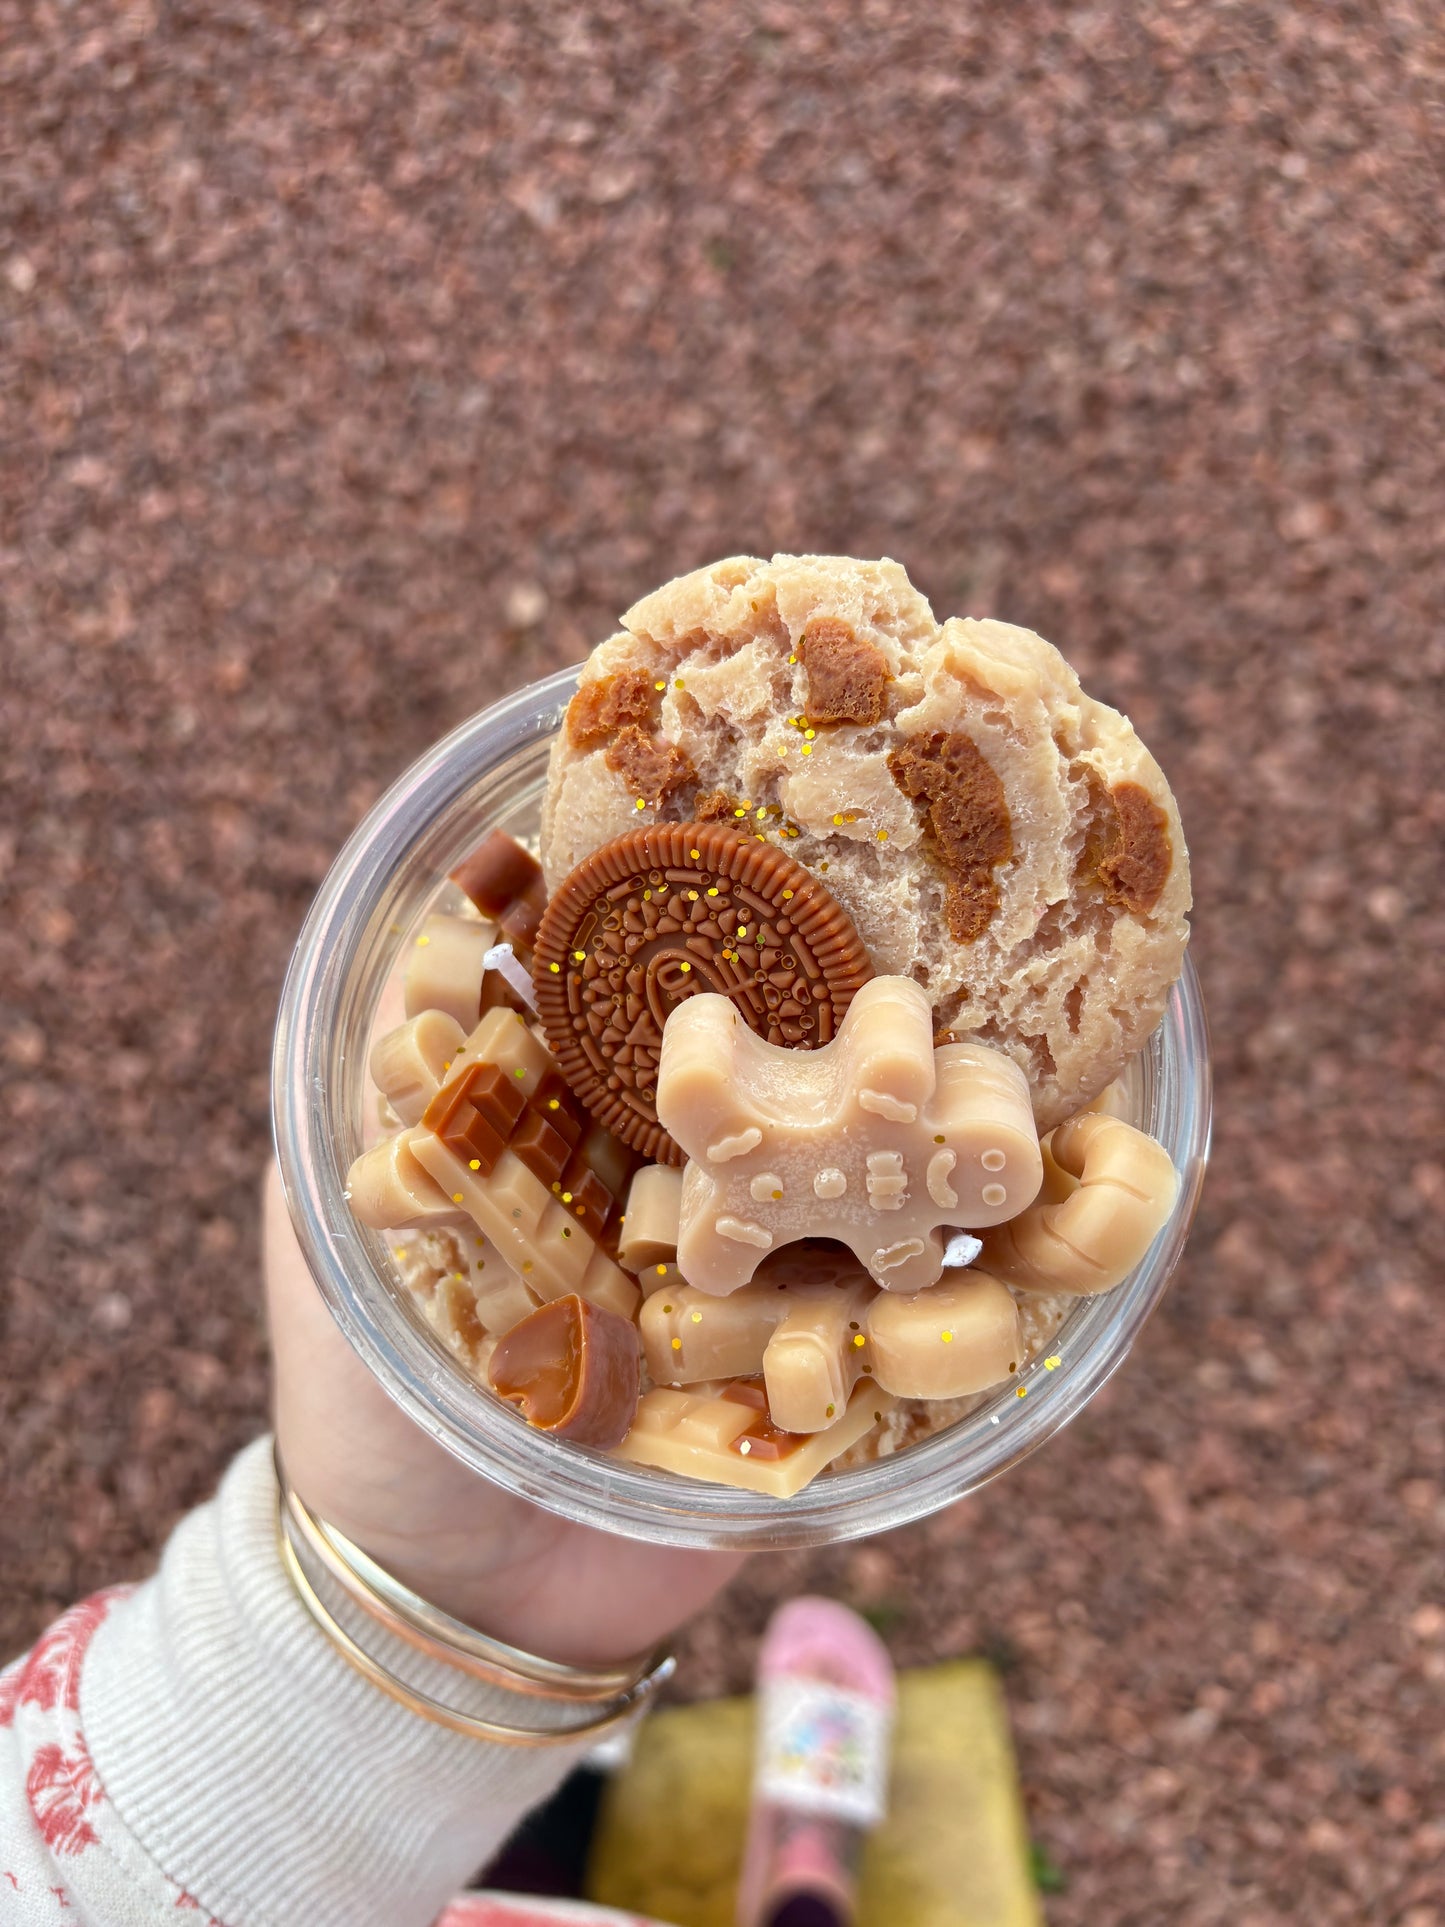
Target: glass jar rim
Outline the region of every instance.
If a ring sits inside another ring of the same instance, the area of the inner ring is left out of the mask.
[[[1051,1367],[1036,1360],[953,1427],[854,1470],[827,1472],[788,1501],[669,1475],[543,1436],[470,1380],[424,1328],[379,1263],[381,1239],[354,1220],[346,1202],[347,1122],[337,1111],[337,1085],[353,1032],[364,1043],[376,998],[403,941],[395,913],[400,877],[427,865],[433,888],[462,852],[447,849],[448,827],[493,770],[551,740],[577,682],[575,666],[531,684],[471,718],[423,754],[377,802],[341,850],[308,912],[283,988],[273,1050],[273,1129],[284,1189],[302,1252],[325,1300],[356,1352],[406,1414],[455,1456],[500,1486],[569,1519],[636,1539],[686,1547],[786,1548],[851,1539],[919,1519],[975,1491],[1044,1443],[1081,1411],[1121,1363],[1162,1295],[1187,1236],[1209,1151],[1211,1096],[1208,1039],[1200,987],[1188,957],[1145,1057],[1153,1104],[1147,1125],[1169,1152],[1182,1179],[1174,1213],[1139,1268],[1112,1292],[1082,1300],[1053,1344]]]

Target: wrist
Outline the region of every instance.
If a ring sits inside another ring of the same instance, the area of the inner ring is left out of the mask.
[[[529,1748],[596,1738],[639,1713],[674,1670],[674,1660],[653,1653],[630,1657],[617,1666],[585,1667],[557,1662],[478,1632],[422,1598],[325,1521],[314,1516],[287,1481],[278,1464],[277,1539],[290,1580],[312,1619],[348,1663],[388,1696],[434,1723],[466,1736]],[[457,1674],[457,1686],[477,1683],[521,1698],[521,1719],[501,1719],[461,1703],[455,1690],[442,1699],[414,1678],[418,1661]]]

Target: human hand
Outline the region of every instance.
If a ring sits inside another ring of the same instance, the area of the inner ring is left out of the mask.
[[[539,1656],[577,1664],[605,1664],[642,1652],[705,1605],[742,1565],[741,1555],[685,1551],[639,1543],[562,1520],[486,1481],[456,1460],[405,1415],[351,1350],[321,1297],[296,1243],[275,1166],[267,1174],[264,1199],[264,1264],[274,1363],[274,1421],[286,1473],[305,1503],[426,1600],[478,1629]]]

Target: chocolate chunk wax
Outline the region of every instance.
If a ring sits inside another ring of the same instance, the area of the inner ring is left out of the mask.
[[[497,1395],[518,1407],[531,1425],[555,1436],[606,1449],[620,1444],[633,1421],[641,1389],[637,1333],[629,1320],[570,1294],[540,1308],[505,1332],[492,1354],[488,1373]]]

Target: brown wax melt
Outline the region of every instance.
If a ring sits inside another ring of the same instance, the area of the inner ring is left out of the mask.
[[[607,1449],[621,1443],[633,1422],[640,1394],[640,1363],[636,1330],[629,1320],[572,1294],[552,1301],[516,1324],[498,1341],[489,1365],[491,1384],[500,1397],[518,1406],[530,1425],[555,1436]]]
[[[497,940],[510,943],[523,962],[527,963],[548,895],[538,860],[512,837],[498,829],[489,834],[476,851],[451,873],[451,879],[471,900],[484,917],[496,923]]]
[[[657,1120],[656,1090],[663,1029],[670,1011],[701,991],[721,993],[756,1035],[777,1046],[806,1051],[831,1042],[857,989],[873,975],[866,950],[845,912],[822,884],[782,851],[718,823],[656,824],[628,832],[586,858],[553,895],[537,935],[533,972],[540,1017],[564,1077],[585,1105],[611,1132],[658,1161],[680,1165],[683,1153]]]

